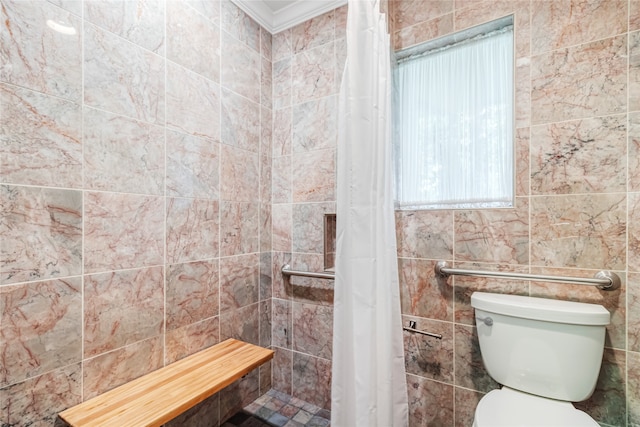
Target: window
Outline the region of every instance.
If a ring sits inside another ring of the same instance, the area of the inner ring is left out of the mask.
[[[513,102],[513,33],[512,16],[475,29],[399,53],[396,77],[397,91],[396,190],[397,208],[402,209],[476,208],[513,206],[514,181]]]

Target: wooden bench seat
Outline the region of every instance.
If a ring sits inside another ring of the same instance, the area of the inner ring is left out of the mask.
[[[128,427],[147,426],[160,426],[190,408],[209,397],[274,357],[274,351],[233,339],[228,340],[201,351],[143,376],[61,412],[60,417],[73,427],[98,426]]]

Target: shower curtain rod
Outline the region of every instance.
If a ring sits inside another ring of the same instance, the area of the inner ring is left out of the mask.
[[[434,270],[437,276],[446,278],[451,275],[455,275],[485,277],[491,277],[551,282],[577,284],[592,286],[596,286],[600,290],[610,291],[619,289],[621,285],[621,281],[618,275],[610,271],[604,270],[595,274],[593,278],[541,275],[511,272],[500,272],[477,270],[472,270],[453,268],[449,267],[445,261],[438,261],[435,266]]]

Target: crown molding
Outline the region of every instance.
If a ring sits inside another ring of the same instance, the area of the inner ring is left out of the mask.
[[[278,33],[341,6],[347,4],[347,0],[299,0],[275,12],[274,12],[261,0],[230,0],[272,34]]]

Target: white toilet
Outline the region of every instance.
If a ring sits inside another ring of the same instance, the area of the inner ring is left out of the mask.
[[[576,409],[570,402],[586,400],[593,393],[600,370],[604,346],[605,328],[610,322],[610,313],[600,305],[510,295],[475,292],[471,298],[471,304],[474,308],[482,359],[490,376],[502,385],[501,389],[491,391],[480,400],[475,412],[474,427],[527,427],[560,426],[567,427],[590,426],[599,427],[598,423],[585,413]]]

